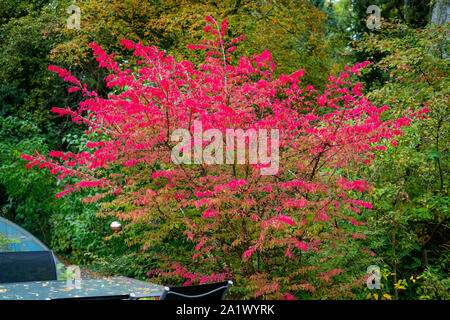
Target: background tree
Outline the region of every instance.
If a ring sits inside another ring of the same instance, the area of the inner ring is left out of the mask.
[[[376,213],[374,217],[376,225],[385,224],[380,230],[389,230],[389,235],[378,250],[384,252],[385,262],[391,266],[395,275],[394,282],[401,278],[417,277],[422,271],[429,269],[434,270],[438,279],[446,278],[444,270],[449,269],[448,226],[450,216],[448,206],[449,202],[448,191],[448,132],[449,114],[448,110],[449,90],[448,75],[449,65],[446,56],[448,45],[446,39],[448,32],[448,25],[430,25],[422,29],[414,29],[404,24],[386,24],[377,37],[368,37],[360,44],[370,53],[377,50],[386,56],[375,66],[389,75],[386,83],[368,94],[374,101],[391,106],[397,106],[390,116],[395,117],[426,107],[429,111],[424,122],[415,123],[408,128],[395,151],[389,148],[381,159],[373,164],[372,169],[368,172],[377,186],[373,195]],[[399,296],[399,290],[394,288],[395,296]],[[434,292],[435,299],[440,297]]]

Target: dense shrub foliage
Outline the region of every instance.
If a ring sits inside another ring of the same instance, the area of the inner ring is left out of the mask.
[[[92,187],[97,193],[83,201],[87,202],[104,200],[103,214],[113,215],[129,224],[144,222],[150,227],[135,240],[145,249],[167,242],[179,243],[185,252],[165,252],[160,255],[165,267],[150,271],[150,275],[161,277],[184,276],[186,284],[232,278],[240,290],[237,294],[243,297],[266,298],[295,298],[319,295],[355,296],[351,291],[352,284],[362,283],[361,270],[346,270],[348,247],[354,256],[370,255],[370,251],[348,245],[366,237],[358,227],[365,224],[362,211],[373,206],[359,198],[371,188],[365,180],[352,178],[352,169],[360,163],[370,163],[378,149],[384,151],[386,143],[396,144],[395,137],[402,134],[401,127],[408,126],[416,114],[383,122],[382,114],[388,107],[375,107],[361,94],[361,83],[352,84],[349,78],[369,63],[357,64],[338,76],[330,76],[325,91],[319,92],[312,86],[299,86],[299,78],[305,74],[302,69],[290,75],[273,76],[274,63],[268,50],[252,57],[234,57],[233,52],[243,37],[227,39],[227,20],[218,23],[208,16],[205,31],[210,37],[198,45],[190,45],[191,50],[206,50],[205,62],[197,67],[186,60],[177,61],[155,47],[148,47],[123,39],[123,44],[141,59],[138,72],[120,69],[117,63],[95,43],[91,44],[100,65],[108,69],[107,87],[119,87],[120,92],[102,98],[90,91],[66,70],[53,66],[48,67],[73,85],[69,92],[82,90],[84,98],[78,110],[52,108],[53,113],[71,116],[74,122],[88,126],[86,150],[78,153],[51,151],[48,157],[38,153],[23,156],[29,163],[26,167],[48,168],[58,179],[66,182],[66,187],[57,197]],[[203,129],[217,129],[225,135],[227,129],[278,129],[280,137],[280,169],[273,175],[262,175],[263,166],[235,160],[233,164],[175,164],[170,157],[174,144],[171,138],[173,131],[182,128],[194,133],[194,121],[201,121]],[[329,259],[331,252],[344,259]],[[189,263],[178,263],[183,256]]]

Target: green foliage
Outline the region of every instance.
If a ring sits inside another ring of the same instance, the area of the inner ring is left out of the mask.
[[[401,299],[416,300],[447,300],[450,298],[448,289],[450,284],[450,280],[447,275],[444,275],[435,269],[430,267],[425,270],[419,275],[414,275],[394,281],[392,277],[397,276],[388,265],[384,265],[381,269],[381,278],[380,289],[371,289],[365,288],[359,299],[382,300],[393,300],[398,293]]]
[[[39,130],[32,122],[14,117],[0,118],[0,184],[4,190],[1,201],[6,216],[20,222],[24,226],[29,230],[41,237],[44,241],[48,242],[48,219],[51,214],[52,210],[56,208],[55,198],[53,193],[55,189],[51,187],[54,178],[49,175],[44,175],[37,171],[29,171],[25,168],[25,164],[21,157],[21,152],[48,152],[48,148]]]
[[[430,269],[435,276],[428,276],[429,281],[448,281],[449,260],[448,231],[450,219],[449,209],[448,180],[449,163],[448,158],[449,139],[448,132],[449,114],[447,106],[449,99],[449,80],[448,75],[449,63],[446,57],[447,47],[445,36],[448,32],[448,26],[431,25],[419,30],[411,28],[404,24],[385,24],[385,28],[376,37],[367,37],[360,45],[367,53],[380,52],[385,56],[374,65],[375,70],[385,74],[388,80],[369,93],[369,97],[381,105],[396,106],[393,112],[385,117],[393,117],[427,108],[424,121],[413,121],[405,131],[396,148],[389,146],[365,174],[370,177],[374,185],[370,200],[374,205],[375,215],[372,222],[375,233],[371,241],[378,246],[374,249],[392,269],[394,274],[392,281],[397,283],[400,278],[416,277]],[[394,297],[416,299],[421,298],[416,294],[417,285],[405,290],[394,286]],[[430,297],[442,298],[441,294],[430,294]]]

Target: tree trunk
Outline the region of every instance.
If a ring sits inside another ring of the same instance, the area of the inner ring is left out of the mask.
[[[436,0],[436,2],[433,7],[431,15],[430,22],[432,24],[446,24],[446,23],[450,22],[449,16],[450,14],[450,0]],[[441,48],[441,52],[443,52],[443,58],[447,58],[447,54],[444,49],[443,51],[442,49],[444,44],[440,44]],[[449,38],[449,36],[447,36],[447,41]]]
[[[450,10],[450,1],[448,0],[436,0],[436,2],[433,7],[430,21],[431,23],[442,24],[449,22],[450,22],[449,16]]]
[[[404,0],[403,11],[403,16],[404,16],[403,18],[405,22],[409,21],[407,20],[408,4],[408,0]]]
[[[394,210],[392,217],[392,222],[393,226],[392,233],[392,259],[393,271],[394,291],[394,299],[398,301],[398,290],[395,286],[395,284],[397,284],[397,267],[396,246],[396,234],[397,228],[396,221],[395,217],[396,213]]]

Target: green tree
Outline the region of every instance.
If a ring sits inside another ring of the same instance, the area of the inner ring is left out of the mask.
[[[366,53],[380,52],[385,56],[374,66],[387,75],[388,81],[369,93],[369,97],[380,104],[396,108],[390,116],[394,117],[414,111],[424,110],[425,121],[412,122],[396,148],[388,148],[381,159],[374,162],[367,173],[375,184],[372,198],[376,213],[372,221],[379,237],[377,252],[392,269],[394,284],[400,279],[418,275],[432,267],[437,277],[448,277],[449,264],[448,227],[450,221],[448,187],[449,112],[447,107],[449,99],[449,63],[446,57],[448,48],[447,35],[449,31],[448,25],[430,25],[421,29],[415,29],[405,24],[393,24],[385,23],[385,28],[375,37],[367,36],[362,45]],[[396,286],[394,297],[418,298],[414,292],[399,293],[400,289]]]

